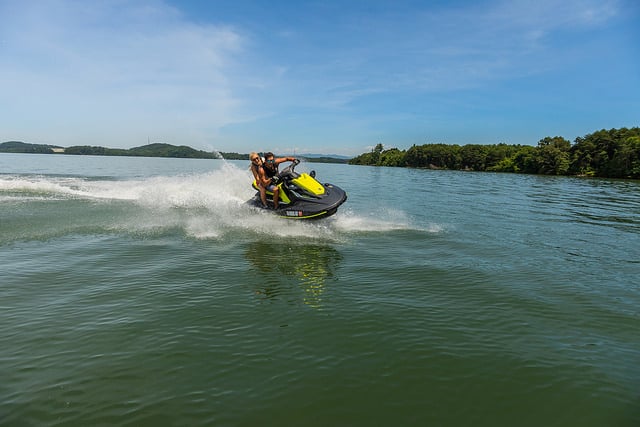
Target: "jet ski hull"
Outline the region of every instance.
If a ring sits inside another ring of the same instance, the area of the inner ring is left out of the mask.
[[[310,220],[322,219],[334,215],[337,211],[338,207],[344,203],[347,199],[347,195],[345,191],[338,187],[328,183],[323,185],[324,189],[324,194],[320,197],[299,197],[290,201],[290,203],[280,201],[278,209],[273,209],[273,195],[268,192],[267,195],[268,208],[263,207],[259,191],[248,203],[252,206],[267,210],[277,215],[287,219]]]

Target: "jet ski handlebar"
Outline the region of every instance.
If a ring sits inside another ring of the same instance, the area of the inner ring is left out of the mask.
[[[278,178],[281,178],[288,175],[294,174],[294,168],[300,163],[300,159],[294,159],[291,163],[290,165],[285,168],[278,174]]]

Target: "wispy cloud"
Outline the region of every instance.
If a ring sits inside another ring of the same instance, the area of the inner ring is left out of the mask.
[[[342,17],[343,28],[348,28],[339,44],[318,52],[322,59],[306,66],[303,58],[290,58],[299,65],[288,68],[292,79],[322,79],[333,88],[325,93],[328,105],[345,104],[363,95],[407,90],[436,91],[459,90],[478,86],[494,80],[530,75],[538,70],[545,71],[553,64],[562,66],[556,55],[555,36],[558,32],[584,32],[604,24],[618,14],[618,1],[573,0],[507,1],[501,0],[461,6],[451,5],[437,7],[426,5],[421,9],[402,9],[401,5],[370,16],[363,12]]]
[[[46,139],[58,134],[57,143],[79,143],[77,134],[84,135],[87,143],[100,140],[100,135],[108,134],[117,141],[109,141],[110,146],[127,145],[151,138],[179,142],[188,139],[200,142],[210,137],[219,127],[236,119],[238,100],[234,97],[232,76],[236,57],[242,53],[244,40],[240,32],[231,27],[194,24],[186,21],[176,9],[155,1],[131,3],[118,1],[92,3],[61,1],[41,1],[37,2],[10,2],[1,13],[0,86],[4,113],[19,117],[46,115],[55,117],[55,131],[33,124],[33,138]]]

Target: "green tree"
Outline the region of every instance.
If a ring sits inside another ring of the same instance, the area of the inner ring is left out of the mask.
[[[396,167],[401,166],[405,166],[405,153],[397,148],[394,148],[380,152],[379,165],[384,166],[391,166]]]
[[[571,147],[571,142],[561,137],[557,136],[555,137],[546,137],[539,141],[536,154],[536,158],[538,165],[538,169],[537,173],[549,175],[563,175],[567,173],[570,167],[570,160],[569,151]]]
[[[640,135],[635,135],[633,136],[629,136],[625,141],[625,148],[629,154],[628,155],[628,167],[629,177],[636,178],[640,178]]]
[[[372,151],[372,159],[375,165],[379,165],[380,161],[380,156],[383,150],[383,145],[382,143],[378,143]]]
[[[572,161],[570,173],[606,177],[634,177],[638,175],[634,172],[636,165],[636,160],[640,154],[635,142],[637,137],[640,137],[640,128],[636,127],[631,129],[624,128],[607,130],[603,129],[576,139],[571,149],[571,157]]]
[[[515,168],[515,172],[519,172],[524,173],[533,174],[537,173],[538,169],[538,164],[536,160],[536,148],[531,146],[521,146],[515,154],[514,156]]]
[[[416,168],[423,167],[427,166],[426,155],[421,146],[416,146],[415,144],[410,148],[408,149],[405,155],[405,161],[407,166]]]
[[[517,147],[513,145],[508,145],[504,143],[500,143],[496,145],[492,145],[488,146],[488,150],[486,158],[486,170],[496,170],[496,166],[506,158],[511,157],[517,151]]]
[[[459,151],[461,166],[462,169],[468,169],[476,171],[484,171],[486,168],[486,164],[488,152],[488,148],[486,145],[472,144],[461,146]]]

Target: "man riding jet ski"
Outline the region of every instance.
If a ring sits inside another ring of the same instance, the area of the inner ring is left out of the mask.
[[[257,167],[263,167],[265,175],[271,177],[270,186],[260,186],[255,178],[252,185],[258,192],[248,203],[253,206],[260,207],[265,207],[262,202],[261,194],[264,190],[267,207],[274,207],[273,213],[287,218],[296,219],[318,219],[330,216],[336,213],[337,208],[348,199],[345,191],[329,183],[322,184],[315,179],[315,172],[298,174],[294,169],[300,162],[297,158],[281,158],[276,160],[287,161],[292,160],[292,164],[278,173],[278,165],[270,152],[265,157],[265,165],[257,166],[260,161],[252,162],[252,168],[256,168],[254,172],[254,177],[261,178],[257,172]]]

